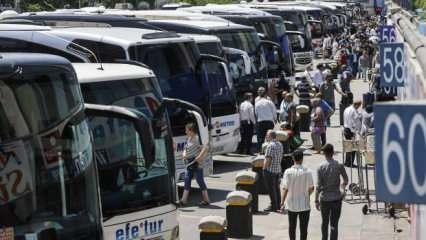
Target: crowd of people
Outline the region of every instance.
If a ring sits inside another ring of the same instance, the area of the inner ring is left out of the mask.
[[[355,153],[346,154],[345,164],[340,163],[334,159],[334,145],[327,142],[327,130],[331,125],[330,119],[336,111],[336,93],[341,95],[340,109],[342,113],[343,136],[348,140],[368,135],[374,126],[374,115],[371,103],[352,98],[351,83],[354,79],[370,81],[370,69],[378,65],[377,32],[378,23],[372,18],[367,18],[356,27],[347,28],[342,34],[327,34],[323,40],[323,58],[333,60],[314,66],[307,66],[302,80],[294,85],[290,91],[280,91],[281,97],[270,96],[264,87],[258,88],[256,97],[249,91],[244,96],[244,100],[239,107],[241,126],[241,141],[238,152],[249,155],[262,154],[266,157],[263,166],[263,175],[270,199],[270,206],[264,211],[284,212],[288,214],[290,240],[295,238],[295,229],[299,218],[301,240],[307,239],[308,226],[310,213],[310,195],[315,192],[315,206],[322,214],[322,240],[337,239],[339,218],[348,180],[344,165],[348,167],[354,167]],[[202,190],[203,198],[201,205],[209,204],[207,189],[199,169],[205,153],[205,148],[196,144],[193,126],[187,126],[188,141],[184,153],[184,159],[197,165],[193,168],[189,169],[185,179],[185,188],[181,204],[186,204],[189,193],[191,179],[195,176]],[[303,131],[310,131],[312,140],[312,149],[314,154],[324,154],[324,160],[317,170],[316,187],[314,184],[312,171],[303,166],[303,151],[297,148],[302,144],[301,135]],[[286,131],[288,138],[284,141],[278,140],[277,135],[281,131]],[[285,156],[291,153],[293,163],[283,164]],[[255,133],[257,138],[257,146],[252,149],[252,139]],[[283,99],[274,103],[274,99]],[[294,102],[297,96],[298,103]]]

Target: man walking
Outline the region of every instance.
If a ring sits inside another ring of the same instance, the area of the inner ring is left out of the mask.
[[[240,105],[239,114],[240,112],[241,132],[241,140],[239,152],[242,154],[246,154],[250,155],[251,153],[251,148],[252,142],[253,132],[255,121],[254,111],[254,107],[252,103],[253,99],[253,97],[252,93],[248,92],[244,94],[244,100]]]
[[[266,136],[267,131],[274,128],[274,124],[277,117],[276,108],[274,104],[271,100],[267,99],[266,96],[265,91],[258,91],[259,96],[257,101],[255,101],[255,112],[257,123],[257,133],[258,151],[260,152]]]
[[[267,131],[267,136],[269,143],[265,151],[265,159],[263,168],[263,172],[265,180],[266,187],[267,187],[271,202],[271,206],[264,210],[266,211],[271,211],[275,212],[279,210],[280,200],[279,177],[281,173],[281,162],[283,155],[283,147],[281,143],[276,139],[276,133],[272,130]]]
[[[286,208],[288,212],[289,228],[289,236],[290,240],[296,240],[296,235],[297,217],[299,217],[300,235],[300,240],[306,240],[307,238],[308,226],[310,214],[310,196],[314,190],[313,177],[311,171],[302,165],[303,159],[303,152],[297,149],[293,154],[294,165],[285,171],[282,181],[282,190],[283,188],[281,203],[281,212]]]
[[[317,185],[315,197],[315,204],[317,209],[321,211],[322,220],[322,224],[321,228],[322,232],[322,240],[328,240],[329,226],[330,224],[330,240],[338,240],[338,224],[341,213],[342,203],[346,186],[348,183],[348,177],[344,166],[333,159],[334,151],[334,147],[330,144],[326,144],[322,149],[324,153],[326,161],[323,162],[319,167],[317,171]],[[340,176],[343,178],[343,183],[341,184]]]

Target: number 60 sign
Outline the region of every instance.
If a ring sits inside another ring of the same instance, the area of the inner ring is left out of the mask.
[[[426,102],[406,102],[377,104],[374,106],[375,118],[375,136],[376,178],[377,198],[386,202],[403,203],[426,203]]]
[[[380,85],[383,87],[387,87],[404,86],[405,70],[405,66],[404,43],[381,43],[380,46],[380,71],[381,75]]]

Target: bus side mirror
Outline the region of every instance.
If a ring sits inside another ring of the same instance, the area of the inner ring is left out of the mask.
[[[103,141],[102,146],[98,145],[96,140],[97,136],[95,136],[95,148],[104,148],[108,155],[108,150],[112,145],[125,147],[126,144],[129,139],[127,138],[121,142],[123,135],[132,136],[137,136],[136,143],[140,143],[138,147],[136,144],[136,149],[132,149],[132,151],[142,150],[143,157],[145,160],[145,167],[149,168],[155,159],[155,148],[153,132],[149,119],[143,114],[135,110],[127,108],[109,105],[87,104],[84,105],[86,115],[89,119],[90,126],[94,136],[97,131],[101,131],[105,141]],[[99,121],[95,121],[94,118],[103,119]],[[111,141],[112,144],[106,142]]]

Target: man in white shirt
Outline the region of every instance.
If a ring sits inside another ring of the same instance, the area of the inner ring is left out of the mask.
[[[355,134],[360,134],[360,133],[362,126],[362,114],[357,110],[361,107],[362,103],[361,101],[354,101],[354,102],[351,106],[347,107],[344,111],[343,117],[344,123],[344,137],[348,140],[354,139],[353,138],[357,135]],[[354,167],[353,161],[355,160],[355,152],[351,152],[353,153],[347,153],[346,156],[345,162],[345,166],[350,167]]]
[[[317,67],[317,68],[313,73],[312,79],[313,83],[314,84],[316,89],[318,90],[321,85],[324,81],[323,72],[324,68],[322,64],[318,64]]]
[[[285,209],[288,211],[289,229],[289,236],[290,240],[296,240],[296,234],[297,218],[299,215],[300,237],[301,240],[306,240],[310,213],[310,196],[314,190],[313,176],[311,171],[302,165],[303,159],[303,152],[297,149],[293,154],[294,165],[285,171],[282,181],[282,190],[283,188],[281,203],[281,212]]]
[[[253,99],[253,94],[248,92],[244,94],[244,100],[240,105],[239,114],[240,112],[241,130],[241,140],[239,152],[243,154],[247,154],[250,155],[251,153],[251,149],[253,133],[254,126],[255,122],[254,107],[252,103]]]
[[[273,102],[267,98],[265,91],[258,91],[259,94],[258,99],[255,103],[255,113],[257,125],[257,136],[258,150],[260,153],[262,146],[263,142],[264,142],[267,131],[274,128],[274,124],[277,118],[276,108]]]
[[[266,98],[267,99],[272,101],[272,100],[266,93],[266,89],[263,87],[259,87],[257,92],[258,94],[258,95],[255,99],[255,103],[263,97],[260,96],[265,96]]]

